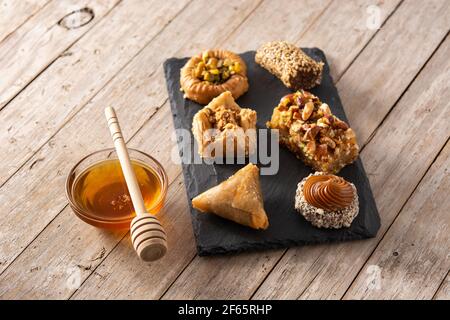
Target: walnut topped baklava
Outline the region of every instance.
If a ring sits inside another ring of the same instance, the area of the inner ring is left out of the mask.
[[[345,122],[333,115],[329,107],[326,103],[322,103],[319,98],[304,90],[301,90],[282,98],[278,106],[274,109],[271,120],[267,124],[268,128],[274,129],[278,129],[280,134],[280,143],[286,147],[307,164],[316,170],[329,173],[337,173],[345,166],[356,160],[359,150],[354,132]]]
[[[230,91],[235,100],[248,90],[248,80],[246,74],[246,66],[243,60],[236,54],[229,51],[221,50],[207,50],[200,54],[191,58],[181,70],[180,82],[181,88],[184,92],[186,97],[201,104],[207,104],[214,98],[226,91]]]
[[[231,93],[227,91],[215,98],[206,106],[197,112],[193,118],[192,131],[198,145],[198,152],[203,158],[232,157],[247,156],[253,152],[255,148],[256,139],[255,134],[257,116],[256,111],[246,108],[242,108],[235,102]]]

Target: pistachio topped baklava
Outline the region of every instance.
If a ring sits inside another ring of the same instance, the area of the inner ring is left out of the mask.
[[[201,104],[207,104],[214,98],[226,91],[230,91],[235,100],[248,90],[248,80],[246,74],[246,66],[243,60],[237,55],[229,51],[221,50],[207,50],[200,54],[191,58],[181,70],[181,75],[180,80],[181,88],[184,92],[186,97]]]
[[[343,121],[332,114],[330,108],[326,103],[322,103],[319,98],[304,90],[301,90],[282,98],[278,106],[274,109],[271,120],[267,123],[267,127],[273,129],[278,129],[280,134],[280,143],[286,147],[307,164],[316,170],[328,173],[337,173],[345,166],[355,161],[358,155],[359,151],[354,131]]]

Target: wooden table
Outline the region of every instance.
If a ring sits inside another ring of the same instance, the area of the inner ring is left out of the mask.
[[[0,2],[0,298],[112,299],[119,298],[146,299],[202,298],[285,299],[390,299],[395,298],[450,299],[450,142],[450,37],[450,2],[446,0],[421,1],[417,0],[302,0],[154,1],[112,0],[8,0]],[[162,68],[163,60],[173,56],[189,56],[209,47],[221,47],[240,52],[256,48],[265,41],[284,39],[302,46],[317,46],[325,51],[351,125],[356,131],[361,148],[361,157],[370,180],[383,223],[376,238],[348,243],[311,246],[206,258],[197,256],[180,166],[170,161],[175,142],[171,137],[173,127]],[[168,233],[170,250],[165,258],[148,266],[140,262],[132,249],[127,231],[112,233],[99,230],[80,221],[68,206],[64,191],[67,172],[83,155],[112,145],[102,110],[109,105],[114,106],[119,114],[128,145],[151,154],[164,164],[171,182],[165,212],[160,215]]]

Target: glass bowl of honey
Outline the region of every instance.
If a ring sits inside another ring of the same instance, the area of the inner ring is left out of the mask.
[[[94,152],[81,159],[70,171],[66,181],[66,194],[70,205],[75,214],[84,221],[97,227],[116,230],[129,229],[131,220],[136,216],[116,152],[112,148]],[[128,149],[131,160],[148,214],[157,214],[162,207],[167,193],[168,183],[167,175],[161,164],[151,156],[134,149]]]

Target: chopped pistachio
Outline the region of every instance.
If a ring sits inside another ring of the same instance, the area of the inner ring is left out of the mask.
[[[213,83],[222,83],[226,81],[233,75],[242,71],[242,65],[238,62],[233,62],[230,58],[222,59],[212,57],[210,51],[206,51],[202,53],[202,60],[197,65],[194,71],[194,76],[200,80],[207,81]]]

